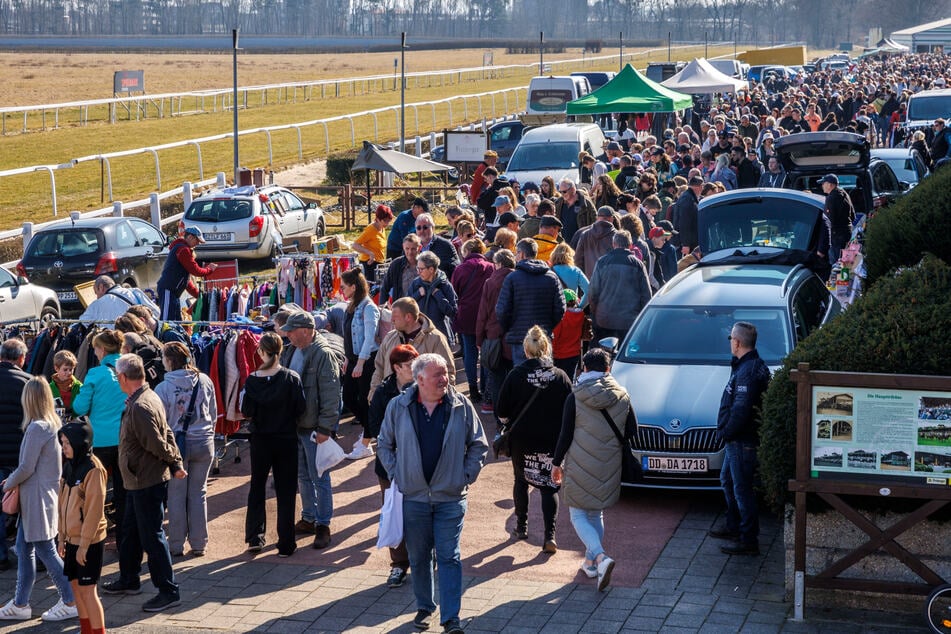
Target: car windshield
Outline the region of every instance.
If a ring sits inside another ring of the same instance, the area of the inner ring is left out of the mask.
[[[226,198],[227,199],[217,199],[197,200],[192,203],[185,215],[185,219],[196,222],[225,222],[250,218],[252,214],[252,205],[250,200]]]
[[[619,361],[631,363],[717,365],[729,365],[731,358],[728,337],[734,324],[738,321],[754,323],[758,332],[757,350],[767,365],[778,365],[789,352],[788,320],[784,318],[784,312],[777,308],[758,307],[748,308],[691,306],[687,307],[647,306],[622,346]]]
[[[94,229],[74,229],[65,231],[51,231],[38,233],[30,243],[25,256],[30,257],[60,257],[65,258],[96,254],[100,251],[100,240],[101,232]]]
[[[909,104],[907,116],[907,120],[933,120],[939,118],[951,118],[951,97],[945,96],[916,96],[909,100]]]
[[[578,149],[578,143],[562,142],[560,143],[545,143],[521,144],[517,147],[508,164],[507,171],[530,171],[552,169],[565,169],[577,167]]]
[[[888,158],[883,160],[891,167],[900,181],[904,181],[910,183],[917,183],[918,179],[918,175],[914,166],[914,162],[912,158],[906,158],[901,157],[897,158]]]
[[[758,199],[745,199],[728,204],[712,205],[701,210],[701,229],[705,235],[700,235],[700,243],[705,253],[712,253],[719,250],[755,246],[767,246],[795,250],[808,251],[818,212],[816,208],[803,204],[764,204]]]

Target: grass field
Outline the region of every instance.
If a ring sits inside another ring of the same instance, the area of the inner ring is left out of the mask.
[[[231,55],[134,54],[130,55],[0,53],[0,76],[7,88],[1,106],[71,101],[111,96],[112,72],[122,69],[144,70],[147,90],[156,93],[226,87],[230,85]],[[231,132],[231,112],[72,127],[0,137],[0,169],[64,163],[73,158]],[[377,74],[392,72],[393,53],[326,55],[246,55],[239,57],[239,85],[251,85]],[[384,92],[258,107],[240,111],[239,122],[241,129],[306,121],[399,104],[399,92]],[[0,229],[16,228],[25,220],[40,222],[52,219],[50,178],[46,172],[0,178]],[[98,161],[55,172],[60,218],[70,210],[90,210],[108,205]],[[137,200],[158,189],[155,161],[149,154],[111,160],[114,200]],[[296,131],[272,133],[273,156],[269,165],[265,135],[261,134],[240,139],[241,165],[277,168],[298,162]],[[407,102],[419,102],[526,85],[534,69],[520,76],[470,82],[458,85],[407,90]],[[484,51],[478,50],[408,52],[407,71],[417,71],[479,66]],[[190,147],[160,153],[161,189],[171,189],[186,180],[199,180],[196,151]],[[232,172],[232,143],[230,139],[202,146],[204,177],[212,177],[217,171]],[[407,134],[424,134],[449,126],[448,107],[439,106],[432,121],[429,107],[420,110],[420,126],[417,131],[413,117],[407,112]],[[325,139],[320,125],[303,129],[304,161],[325,156]],[[350,126],[345,123],[330,126],[331,151],[350,147]],[[534,64],[538,58],[533,55],[510,55],[494,50],[496,64]],[[379,141],[387,141],[397,136],[394,116],[380,118]],[[356,142],[373,137],[373,121],[367,116],[355,124]],[[666,60],[666,50],[637,57],[636,66],[655,59]],[[578,49],[559,55],[546,55],[546,61],[581,56]],[[484,114],[491,117],[503,115],[500,99],[494,113],[485,99]],[[613,70],[618,66],[615,59],[585,68]],[[702,47],[678,52],[680,59],[702,54]],[[732,53],[732,47],[710,48],[709,56]],[[461,124],[461,106],[454,107],[453,125]],[[478,118],[471,101],[469,120]],[[524,90],[519,104],[524,108]]]

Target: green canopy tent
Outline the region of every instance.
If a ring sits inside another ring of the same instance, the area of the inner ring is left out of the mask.
[[[691,96],[667,88],[649,79],[638,72],[632,65],[628,64],[624,69],[609,82],[594,92],[567,104],[567,115],[587,115],[613,113],[651,113],[674,112],[692,107],[693,101]]]

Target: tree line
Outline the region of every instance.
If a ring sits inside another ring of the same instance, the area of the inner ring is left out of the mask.
[[[137,35],[178,36],[229,32],[237,26],[243,33],[316,37],[392,37],[404,31],[416,38],[537,38],[539,30],[553,38],[581,41],[600,38],[609,47],[622,34],[630,40],[727,41],[765,45],[795,41],[822,48],[833,48],[843,41],[864,45],[870,29],[881,28],[884,33],[947,17],[951,0],[906,0],[899,6],[892,0],[377,0],[47,0],[0,0],[0,33],[8,35]]]

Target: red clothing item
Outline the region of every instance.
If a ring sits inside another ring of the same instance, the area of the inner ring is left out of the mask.
[[[212,273],[211,268],[204,268],[199,265],[195,259],[193,249],[187,246],[183,238],[178,238],[170,244],[170,249],[180,242],[184,246],[176,251],[176,258],[189,274],[200,277],[206,277]],[[187,283],[186,290],[192,297],[197,297],[199,292],[197,287],[190,278]]]
[[[473,176],[472,184],[470,188],[469,197],[471,204],[475,205],[481,193],[484,182],[483,172],[489,166],[483,161],[476,169]]]
[[[553,359],[567,359],[581,355],[581,341],[582,331],[585,315],[582,309],[574,308],[568,308],[561,321],[553,330]]]

